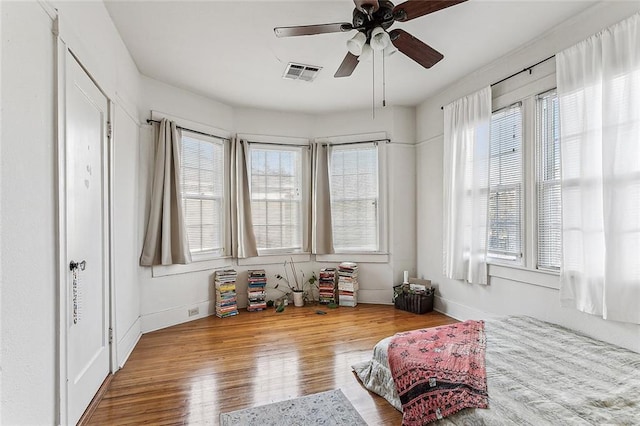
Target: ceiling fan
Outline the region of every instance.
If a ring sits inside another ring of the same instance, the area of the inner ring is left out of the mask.
[[[468,0],[412,0],[406,1],[396,6],[389,0],[354,0],[355,6],[353,13],[352,23],[336,23],[313,25],[282,27],[275,27],[274,31],[277,37],[288,37],[340,32],[359,31],[354,37],[346,42],[349,50],[335,74],[335,78],[351,76],[359,61],[372,55],[372,50],[382,51],[386,54],[391,53],[391,45],[425,68],[430,68],[444,58],[442,54],[405,31],[398,29],[387,31],[395,21],[402,22],[408,21],[443,9],[463,2]]]

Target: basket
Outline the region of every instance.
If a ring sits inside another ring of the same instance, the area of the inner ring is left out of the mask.
[[[433,310],[434,296],[432,292],[430,294],[410,293],[405,290],[402,285],[394,286],[394,302],[395,308],[418,314],[424,314]]]

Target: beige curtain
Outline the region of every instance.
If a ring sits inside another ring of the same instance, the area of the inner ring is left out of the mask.
[[[150,210],[143,249],[140,260],[142,266],[181,264],[186,264],[191,262],[189,247],[182,206],[180,183],[180,154],[181,132],[177,127],[176,123],[163,118],[159,125],[158,137],[156,142],[154,171]]]
[[[301,223],[303,231],[302,247],[302,251],[308,253],[314,253],[312,245],[313,234],[314,234],[312,227],[313,220],[312,205],[312,172],[313,151],[311,144],[306,148],[302,148],[301,158],[302,164],[302,189],[301,193],[302,203],[302,214]]]
[[[331,206],[329,179],[329,172],[328,145],[320,143],[314,143],[312,146],[312,240],[312,252],[316,254],[329,254],[334,253],[332,233]]]
[[[230,211],[232,238],[232,256],[238,258],[254,257],[258,255],[255,235],[253,229],[251,210],[251,201],[248,178],[247,165],[248,147],[246,142],[233,137],[231,144],[231,196]]]

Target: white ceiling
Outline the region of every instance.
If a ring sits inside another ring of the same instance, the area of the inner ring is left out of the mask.
[[[346,53],[345,43],[355,32],[286,38],[275,38],[273,27],[340,22],[350,22],[354,5],[351,0],[281,1],[260,0],[252,1],[127,1],[105,0],[106,6],[113,20],[141,73],[158,80],[218,100],[228,105],[313,113],[371,107],[373,90],[372,63],[361,63],[350,77],[337,79],[332,76]],[[517,48],[592,5],[595,1],[502,1],[470,0],[463,3],[405,23],[395,22],[392,28],[402,28],[444,54],[445,58],[428,71],[399,52],[386,59],[386,105],[416,105],[456,80]],[[282,75],[289,61],[323,67],[314,82],[283,80]],[[376,103],[381,103],[382,76],[379,59],[375,79]]]

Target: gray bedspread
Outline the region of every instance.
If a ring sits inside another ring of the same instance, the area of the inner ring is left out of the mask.
[[[527,317],[510,317],[503,319],[485,321],[485,329],[487,338],[486,363],[489,409],[467,409],[435,423],[445,425],[640,425],[640,354],[595,340],[564,328]],[[366,388],[384,397],[397,409],[402,409],[388,366],[387,352],[390,336],[376,344],[372,360],[353,365],[353,369]]]

